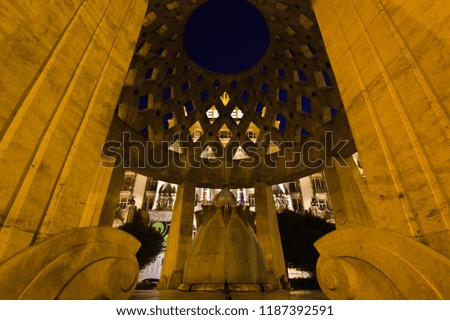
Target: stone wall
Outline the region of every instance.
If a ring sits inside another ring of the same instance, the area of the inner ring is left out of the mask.
[[[4,1],[0,6],[0,63],[1,67],[0,80],[0,171],[2,175],[0,182],[0,263],[39,240],[48,236],[83,225],[96,225],[96,201],[101,201],[110,177],[111,169],[99,167],[101,160],[101,151],[121,88],[134,50],[147,5],[147,0],[122,1],[118,0],[65,1]]]

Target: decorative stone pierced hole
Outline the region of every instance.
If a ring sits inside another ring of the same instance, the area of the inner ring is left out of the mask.
[[[174,113],[172,112],[170,112],[163,116],[163,124],[165,131],[167,131],[177,125],[177,121]]]
[[[278,68],[280,69],[277,69],[275,70],[276,74],[277,77],[280,78],[284,79],[285,77],[285,73],[284,69]]]
[[[322,109],[322,116],[324,125],[326,123],[327,123],[333,119],[337,114],[338,110],[328,106],[324,106]]]
[[[216,156],[214,151],[212,147],[211,146],[207,146],[200,156],[203,159],[216,160]]]
[[[217,134],[219,140],[225,148],[227,144],[228,144],[232,137],[232,134],[228,127],[224,124],[220,129],[218,132],[218,136]]]
[[[236,123],[239,124],[241,119],[242,119],[243,115],[244,115],[242,111],[236,106],[233,110],[231,114],[231,116]]]
[[[193,141],[194,143],[199,140],[204,133],[199,121],[198,121],[192,125],[189,130]]]
[[[311,99],[305,96],[303,96],[301,95],[297,97],[296,106],[296,110],[305,114],[310,115],[312,114],[312,104]]]
[[[267,83],[263,82],[262,81],[260,88],[261,92],[264,92],[262,93],[267,94],[269,89],[269,87]]]
[[[297,19],[299,23],[303,28],[307,30],[311,29],[314,25],[314,22],[306,16],[302,14]]]
[[[157,79],[159,73],[159,69],[157,68],[148,68],[144,76],[144,80],[149,81],[153,81]]]
[[[167,87],[163,89],[162,96],[162,102],[166,102],[172,100],[174,97],[174,89],[172,85],[171,87]]]
[[[266,114],[267,108],[263,103],[259,102],[257,102],[255,109],[255,110],[260,116],[264,118]]]
[[[161,47],[162,48],[160,48],[155,52],[157,53],[155,53],[158,58],[166,58],[168,54],[168,50]]]
[[[163,24],[159,26],[156,30],[156,32],[160,35],[162,35],[167,32],[169,28],[168,27],[166,24]]]
[[[250,69],[259,62],[267,50],[270,38],[269,29],[262,13],[249,1],[201,1],[202,5],[193,9],[184,26],[183,42],[186,54],[201,67],[220,75],[241,73]]]
[[[167,68],[166,75],[166,77],[168,77],[176,75],[176,68],[172,67],[168,67],[170,68]]]
[[[183,105],[183,109],[185,117],[186,117],[194,111],[195,109],[194,105],[192,101],[188,101]]]
[[[191,87],[190,82],[188,79],[186,82],[185,80],[182,84],[182,88],[181,86],[182,92],[186,92],[186,91],[190,90]]]
[[[300,83],[305,83],[307,82],[307,78],[305,72],[301,70],[294,70],[293,72],[294,80],[295,82]]]
[[[260,129],[252,122],[251,122],[246,132],[246,136],[254,143],[256,143],[258,137],[260,132]]]
[[[137,74],[138,69],[129,69],[124,83],[124,87],[132,87],[134,85],[136,76]]]
[[[284,3],[280,2],[277,2],[276,5],[276,10],[280,12],[284,12],[287,11],[288,7],[288,5]]]
[[[207,89],[203,90],[200,94],[201,99],[204,103],[209,97],[209,93]]]
[[[311,136],[311,133],[307,130],[303,128],[299,127],[298,127],[295,132],[294,142],[296,143],[300,143],[303,139],[308,137]]]
[[[173,1],[175,2],[168,3],[166,6],[166,8],[170,11],[180,8],[180,1]]]
[[[289,35],[290,36],[294,36],[298,33],[296,31],[292,26],[288,25],[289,26],[286,26],[285,30]]]
[[[237,149],[237,150],[233,157],[233,160],[242,160],[249,159],[249,157],[245,151],[240,145]]]
[[[225,107],[226,105],[227,107],[228,102],[229,104],[230,98],[227,92],[225,91],[220,97],[220,99]]]
[[[300,50],[301,49],[303,55],[307,58],[310,59],[315,57],[316,55],[316,53],[314,49],[311,45],[307,44],[300,46]]]
[[[181,154],[183,154],[183,150],[180,144],[180,141],[177,139],[175,142],[170,145],[168,149],[174,152]]]
[[[218,111],[214,105],[206,112],[208,118],[209,118],[211,124],[213,124],[215,121],[220,115]]]
[[[296,56],[295,52],[291,49],[286,49],[288,50],[285,50],[286,57],[289,59],[295,59],[296,57]]]
[[[326,88],[330,89],[332,88],[332,84],[328,74],[326,71],[315,71],[314,74],[315,80],[316,78],[316,83],[318,88]]]
[[[280,148],[272,141],[271,140],[267,149],[266,155],[275,154],[273,153],[278,153],[280,150]]]
[[[153,11],[152,11],[145,16],[143,24],[144,27],[148,27],[151,24],[157,20],[157,16],[155,12]]]
[[[248,93],[245,89],[243,92],[242,90],[241,97],[242,101],[246,103],[249,101],[250,96],[249,91]]]
[[[287,121],[285,117],[280,114],[276,114],[273,125],[273,127],[277,129],[282,133],[284,133],[286,129],[286,125]]]
[[[301,130],[301,136],[303,137],[307,137],[311,136],[311,133],[307,130],[303,128]]]
[[[277,101],[284,104],[287,104],[288,100],[288,93],[286,89],[280,88],[278,89],[277,90]]]
[[[153,94],[149,94],[141,96],[140,96],[138,105],[139,111],[143,111],[149,109],[153,109],[154,103],[154,98]]]
[[[136,53],[136,55],[143,57],[146,57],[148,53],[152,46],[150,42],[144,41],[144,42],[140,44],[137,48]]]

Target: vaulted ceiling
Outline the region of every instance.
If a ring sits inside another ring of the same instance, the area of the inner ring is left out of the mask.
[[[121,122],[110,137],[118,137],[119,133],[130,132],[134,141],[147,144],[144,151],[126,142],[121,147],[127,164],[156,178],[172,182],[180,182],[186,179],[194,180],[200,185],[219,187],[223,185],[246,186],[258,181],[281,182],[309,174],[321,168],[324,160],[337,150],[325,150],[325,143],[330,144],[330,135],[325,139],[326,132],[333,132],[333,145],[342,140],[350,140],[340,152],[350,154],[355,150],[337,86],[309,0],[299,1],[249,1],[266,23],[269,37],[267,50],[242,72],[213,72],[210,67],[201,66],[202,60],[189,47],[193,35],[185,35],[185,26],[191,32],[195,15],[209,1],[150,1],[146,16],[116,112]],[[223,40],[227,49],[234,48],[241,56],[247,54],[241,42],[228,38]],[[204,27],[213,31],[199,36],[200,45],[208,45],[215,30],[220,29],[209,21]],[[232,10],[228,10],[226,16],[235,33],[239,30],[242,14],[233,19]],[[226,4],[230,9],[238,1],[211,0]],[[217,48],[204,54],[217,55]],[[221,18],[221,26],[228,22]]]

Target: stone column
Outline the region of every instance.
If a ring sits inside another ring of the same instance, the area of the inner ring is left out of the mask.
[[[0,171],[2,175],[0,182],[0,263],[33,244],[39,239],[79,226],[93,185],[101,156],[101,147],[105,140],[142,24],[147,5],[147,0],[90,0],[74,1],[46,1],[38,5],[17,1],[2,2],[2,12],[10,16],[0,21],[0,57],[2,68],[0,79],[1,92],[0,99]]]
[[[158,287],[161,289],[177,289],[183,280],[183,274],[186,260],[190,250],[192,242],[193,223],[194,215],[195,183],[191,181],[186,181],[178,186],[177,194],[174,207],[167,244],[167,246]]]
[[[450,258],[450,211],[449,207],[450,183],[449,157],[450,137],[450,124],[448,110],[450,103],[450,72],[450,29],[447,24],[450,19],[450,8],[447,1],[441,0],[431,2],[422,0],[415,1],[397,0],[390,1],[370,0],[365,1],[349,0],[328,1],[316,0],[313,5],[336,78],[367,180],[368,207],[376,228],[388,230],[420,241]]]
[[[99,226],[112,226],[120,195],[120,194],[124,181],[125,167],[124,169],[123,164],[116,160],[115,164],[116,166],[113,170],[103,206],[99,222]]]
[[[324,168],[329,195],[337,228],[342,228],[356,226],[367,226],[374,227],[373,222],[366,205],[360,189],[363,183],[363,178],[359,172],[352,156],[341,163],[333,158],[333,166]]]
[[[312,3],[342,98],[347,116],[365,173],[367,185],[363,196],[374,225],[370,228],[360,227],[339,229],[315,243],[320,255],[317,271],[319,283],[330,298],[407,299],[422,299],[449,298],[449,290],[440,284],[449,283],[449,273],[441,271],[450,269],[450,172],[449,168],[450,124],[448,110],[450,103],[450,58],[450,8],[447,1],[367,0],[316,0]],[[425,260],[426,268],[418,267]]]
[[[98,226],[99,224],[102,211],[109,186],[114,169],[114,158],[102,157],[101,161],[99,162],[97,170],[94,176],[94,182],[91,187],[84,211],[83,212],[79,227]]]
[[[271,186],[263,182],[259,182],[254,184],[255,192],[256,226],[256,234],[260,245],[264,254],[269,284],[273,286],[276,289],[282,289],[284,284],[288,281],[287,271],[284,259],[283,251],[280,237],[272,188]]]

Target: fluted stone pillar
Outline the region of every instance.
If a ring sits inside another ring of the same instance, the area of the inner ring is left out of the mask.
[[[125,169],[121,163],[116,159],[115,166],[116,166],[113,170],[112,174],[108,188],[103,205],[99,223],[100,226],[112,226],[117,208],[119,197],[124,181]]]
[[[114,158],[102,157],[99,164],[94,176],[94,180],[89,191],[89,193],[79,226],[79,227],[83,227],[96,226],[100,225],[100,220],[105,201],[113,173],[115,160]]]
[[[349,287],[343,284],[353,277],[350,273],[369,275],[368,268],[374,271],[372,281],[387,284],[379,291],[382,297],[415,297],[416,292],[430,298],[436,296],[435,286],[415,287],[407,286],[415,281],[402,279],[405,271],[398,257],[414,266],[421,257],[410,255],[411,248],[416,247],[415,252],[423,251],[429,255],[428,270],[416,271],[415,277],[427,279],[428,283],[449,283],[448,272],[443,274],[440,267],[450,268],[450,216],[449,201],[450,189],[449,152],[450,140],[448,106],[450,102],[449,72],[450,64],[450,8],[446,0],[428,1],[382,0],[312,0],[313,6],[344,104],[347,116],[366,176],[367,188],[364,198],[374,224],[374,237],[354,241],[378,241],[382,248],[383,235],[394,234],[393,241],[388,246],[395,247],[396,258],[387,255],[375,266],[368,259],[363,266],[364,255],[378,248],[360,243],[351,250],[350,228],[336,232],[336,237],[328,236],[318,244],[322,262],[322,271],[335,269],[328,259],[337,258],[342,262],[341,270],[352,270],[345,279],[326,277],[326,272],[322,272],[321,284],[331,297],[375,297],[362,292],[369,287],[359,287],[356,281],[348,282]],[[389,283],[395,283],[397,293],[390,295],[393,289],[386,290]],[[390,280],[384,282],[376,275],[380,272]],[[448,292],[440,291],[437,296],[449,298]],[[334,295],[342,286],[347,289],[339,295]],[[339,250],[332,249],[337,241],[341,241]],[[390,273],[391,269],[399,269],[398,274]]]
[[[0,20],[0,63],[1,67],[0,80],[1,91],[0,100],[0,171],[2,175],[0,182],[0,262],[27,248],[38,240],[79,226],[84,216],[89,221],[96,213],[87,211],[86,206],[94,205],[95,193],[99,192],[95,185],[101,180],[102,170],[99,166],[101,151],[128,68],[147,7],[147,0],[124,1],[120,0],[73,0],[69,1],[39,1],[39,5],[16,1],[1,2],[1,12],[11,16]],[[100,210],[102,206],[95,204],[95,210]]]
[[[269,284],[273,286],[276,289],[282,289],[288,280],[287,273],[279,231],[276,210],[273,195],[272,187],[264,182],[260,182],[254,184],[255,192],[256,222],[256,234],[264,255],[266,264],[266,268],[268,275]]]
[[[186,181],[178,186],[176,198],[173,211],[166,251],[162,268],[159,285],[157,286],[161,289],[176,289],[183,283],[183,275],[185,264],[187,258],[192,244],[193,226],[194,213],[195,183],[191,181]]]
[[[329,195],[337,228],[342,228],[356,226],[365,226],[374,227],[373,222],[362,194],[360,188],[363,188],[363,179],[352,157],[349,157],[343,162],[339,162],[333,158],[333,166],[324,168]]]
[[[338,83],[348,118],[366,175],[371,202],[367,206],[377,208],[372,218],[377,228],[389,230],[422,241],[450,258],[450,211],[449,207],[450,177],[448,152],[450,144],[450,124],[447,107],[450,102],[450,89],[446,84],[450,79],[450,74],[444,71],[450,68],[449,28],[443,28],[449,21],[450,9],[446,1],[435,1],[432,5],[427,1],[407,1],[399,0],[384,2],[378,0],[360,1],[350,0],[330,1],[316,0],[313,5]]]

